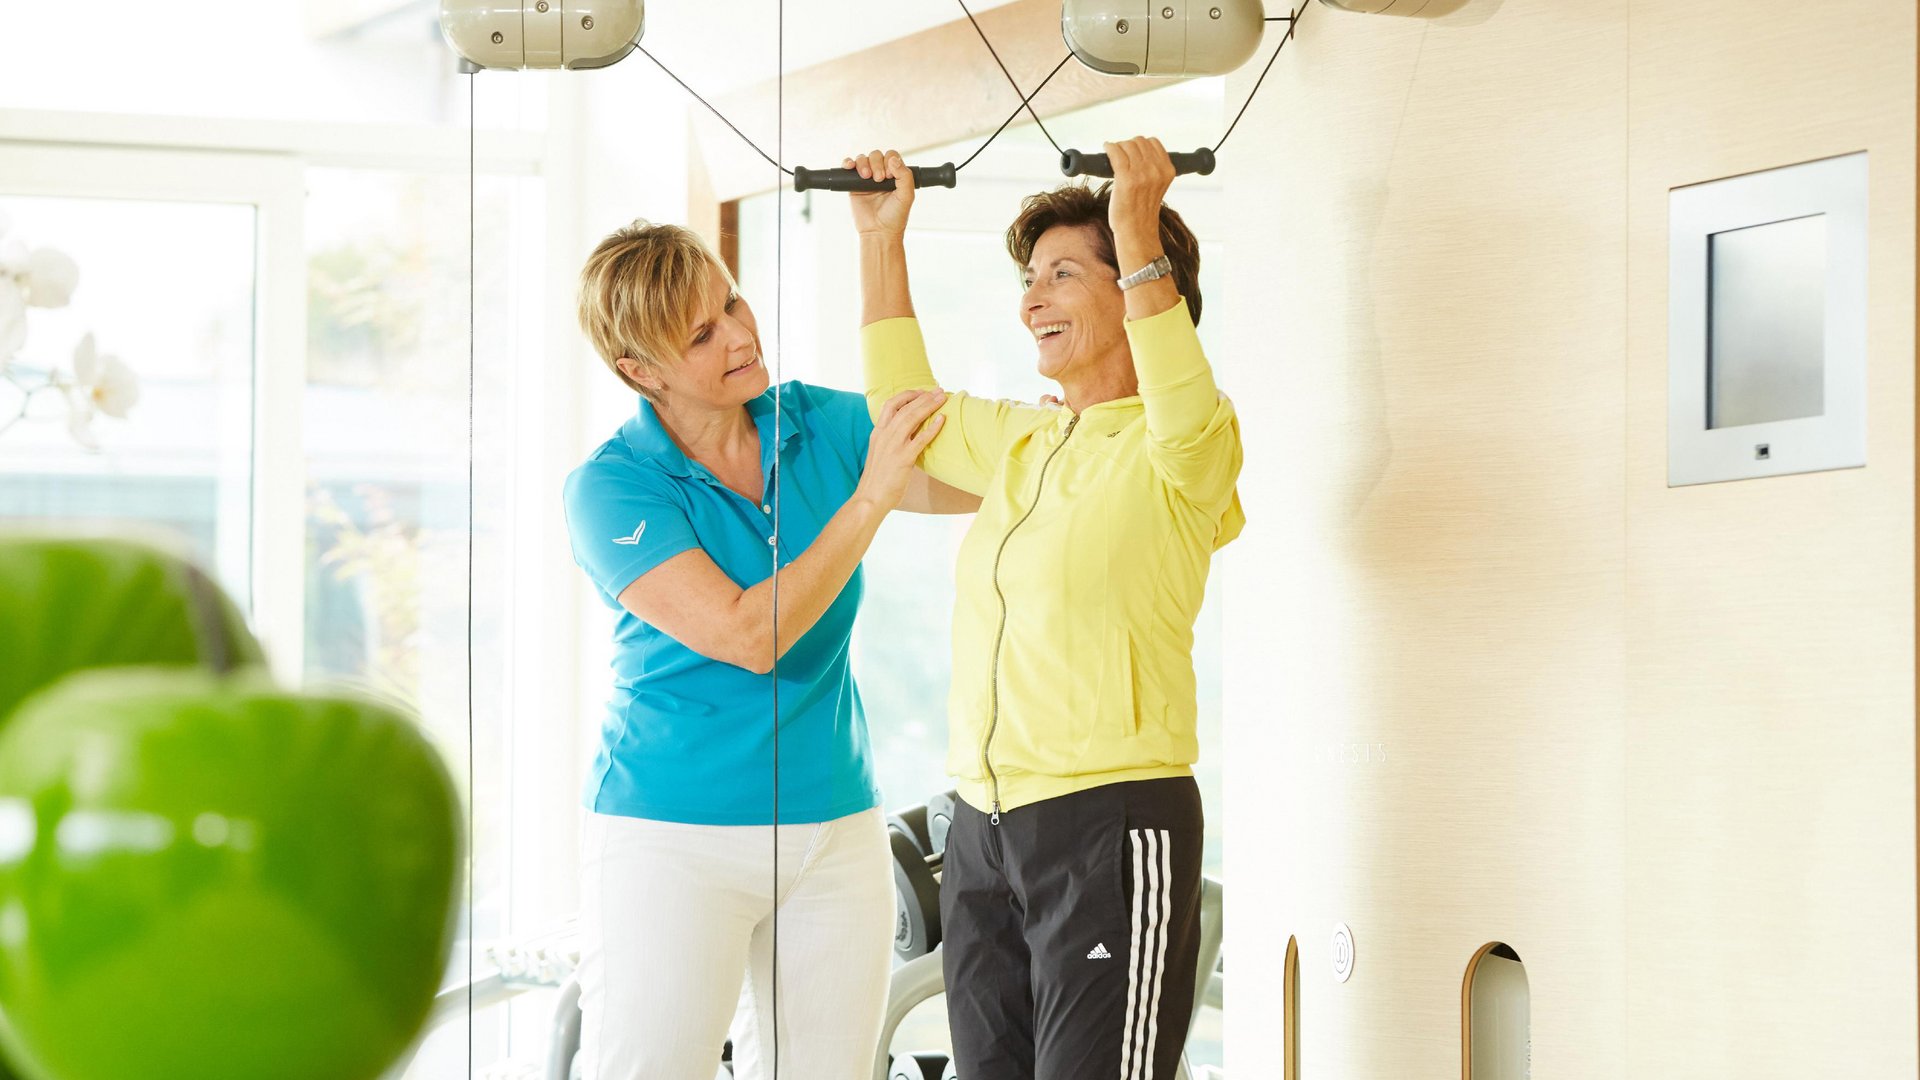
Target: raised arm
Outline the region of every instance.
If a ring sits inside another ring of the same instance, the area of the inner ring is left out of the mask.
[[[854,169],[864,178],[895,179],[895,190],[872,193],[857,193],[850,196],[850,207],[859,240],[863,310],[862,326],[889,318],[914,318],[904,248],[904,235],[915,196],[914,177],[899,154],[893,151],[874,151],[869,154],[844,160],[845,168]]]
[[[1233,404],[1221,395],[1185,304],[1171,276],[1163,276],[1125,290],[1126,327],[1147,421],[1150,461],[1169,484],[1203,509],[1223,512],[1231,499],[1243,458]],[[1140,138],[1104,145],[1115,172],[1109,211],[1119,272],[1127,276],[1164,255],[1160,234],[1160,206],[1176,172],[1159,140]]]
[[[851,195],[852,211],[860,245],[863,318],[861,335],[868,405],[877,414],[883,403],[906,390],[938,388],[911,300],[906,262],[904,234],[914,197],[912,173],[897,151],[877,152],[846,160],[846,166],[869,178],[894,179],[895,191]],[[940,412],[951,421],[925,452],[919,464],[934,481],[976,496],[983,493],[1009,442],[1041,420],[1044,411],[1032,406],[976,398],[955,391]]]

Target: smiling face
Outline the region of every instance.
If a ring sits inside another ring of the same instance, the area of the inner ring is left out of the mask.
[[[717,410],[737,407],[765,392],[770,378],[761,357],[757,325],[748,303],[732,290],[724,273],[714,265],[701,298],[701,309],[691,322],[678,362],[644,367],[623,358],[620,369],[653,392],[660,403],[676,410],[690,407]]]
[[[1131,355],[1124,328],[1126,304],[1117,282],[1118,273],[1105,256],[1095,227],[1059,225],[1042,233],[1023,272],[1024,289],[1018,315],[1039,343],[1038,373],[1065,385],[1103,380],[1121,369],[1131,372]]]

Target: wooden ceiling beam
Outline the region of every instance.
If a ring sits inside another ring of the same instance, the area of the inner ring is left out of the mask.
[[[973,26],[964,18],[787,75],[783,92],[777,80],[769,80],[717,98],[713,104],[771,155],[777,134],[785,140],[785,166],[838,167],[847,153],[892,147],[907,153],[992,133],[1020,101]],[[975,16],[1021,88],[1030,93],[1068,53],[1060,28],[1060,0],[1017,0]],[[770,165],[696,102],[694,128],[717,198],[723,202],[771,190],[781,179]],[[1043,119],[1084,107],[1160,88],[1178,79],[1103,76],[1070,59],[1032,103]]]

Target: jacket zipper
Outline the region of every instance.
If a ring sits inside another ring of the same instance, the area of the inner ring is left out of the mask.
[[[998,578],[1001,561],[1004,551],[1014,532],[1029,519],[1035,510],[1044,487],[1044,479],[1053,459],[1066,444],[1081,417],[1076,415],[1070,419],[1060,443],[1049,453],[1041,468],[1033,502],[1024,515],[1007,530],[996,552],[992,574],[993,585],[1000,604],[1000,617],[992,656],[990,690],[990,720],[981,751],[981,761],[989,779],[992,793],[992,808],[990,823],[997,827],[1000,823],[1000,796],[997,776],[991,764],[991,744],[997,728],[998,714],[998,675],[1000,655],[1008,617],[1007,600]]]

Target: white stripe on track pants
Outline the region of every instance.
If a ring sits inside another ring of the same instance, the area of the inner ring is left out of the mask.
[[[957,806],[948,839],[941,890],[943,971],[958,1075],[966,1080],[1172,1080],[1177,1075],[1196,996],[1204,817],[1199,791],[1191,776],[1115,783],[1003,811],[996,826],[989,815],[963,803]]]
[[[730,1025],[740,1080],[773,1080],[773,827],[692,825],[587,813],[582,828],[582,1044],[585,1080],[714,1080]],[[874,809],[821,824],[779,826],[779,1080],[846,1080],[871,1074],[885,1009],[895,908],[891,861],[882,812]]]

